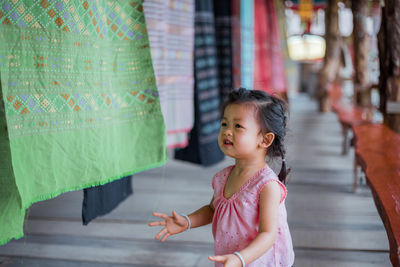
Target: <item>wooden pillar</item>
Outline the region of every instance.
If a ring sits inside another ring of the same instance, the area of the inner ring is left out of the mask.
[[[317,91],[317,96],[319,103],[319,112],[325,112],[330,111],[330,104],[328,95],[329,85],[333,82],[337,75],[340,65],[340,52],[341,38],[339,30],[338,19],[338,6],[339,0],[327,0],[327,7],[325,11],[325,28],[326,54],[325,54],[323,66],[319,74],[318,80]]]
[[[354,86],[354,93],[356,104],[362,107],[369,107],[371,104],[371,100],[369,87],[368,74],[368,55],[370,44],[370,37],[366,29],[366,21],[368,14],[368,0],[352,0],[353,24],[354,25],[353,32],[354,61],[355,65]]]
[[[380,68],[380,76],[379,85],[381,100],[380,108],[384,116],[384,123],[396,132],[400,133],[400,113],[388,109],[389,103],[393,106],[400,106],[400,0],[385,0],[385,5],[382,11],[382,19],[381,26],[378,37]]]

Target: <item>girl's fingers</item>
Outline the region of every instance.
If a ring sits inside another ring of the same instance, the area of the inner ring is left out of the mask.
[[[164,226],[166,225],[166,221],[162,220],[164,221],[154,221],[147,224],[150,226]]]
[[[166,233],[161,240],[161,242],[163,242],[170,236],[172,235],[170,233]]]
[[[153,216],[159,217],[163,219],[167,219],[169,216],[167,214],[161,213],[153,212]]]
[[[155,237],[156,240],[157,238],[157,240],[162,236],[167,233],[168,233],[168,232],[167,228],[163,228]]]
[[[226,261],[226,257],[224,256],[211,256],[207,257],[210,258],[208,259],[214,262],[224,263]]]
[[[178,219],[178,215],[179,216],[175,211],[172,211],[172,216],[176,219]]]

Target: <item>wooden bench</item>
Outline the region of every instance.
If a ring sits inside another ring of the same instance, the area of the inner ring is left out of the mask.
[[[355,155],[355,168],[361,167],[366,176],[366,180],[372,192],[375,204],[385,227],[389,241],[390,249],[390,258],[393,266],[400,266],[400,135],[393,131],[384,124],[371,124],[367,125],[359,125],[353,126],[353,130],[355,137],[356,146]],[[357,177],[355,177],[355,186],[357,182]]]
[[[351,103],[347,103],[343,101],[342,96],[342,90],[339,84],[333,84],[330,89],[329,95],[332,103],[332,107],[333,111],[337,114],[339,121],[341,125],[343,138],[342,149],[342,154],[344,155],[348,154],[350,144],[348,136],[349,131],[353,126],[367,124],[373,123],[372,122],[373,109],[369,108],[362,108],[355,105]]]
[[[372,110],[367,108],[361,108],[351,104],[346,104],[341,102],[336,104],[333,108],[338,117],[338,119],[341,125],[343,138],[342,149],[342,154],[344,155],[348,154],[350,144],[348,136],[349,130],[351,130],[354,126],[366,124],[372,124]]]

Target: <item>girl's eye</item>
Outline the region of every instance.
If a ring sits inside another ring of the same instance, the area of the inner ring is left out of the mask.
[[[224,122],[222,122],[221,125],[223,127],[227,126],[228,125]]]
[[[236,124],[235,127],[237,128],[241,128],[243,127],[239,124]]]

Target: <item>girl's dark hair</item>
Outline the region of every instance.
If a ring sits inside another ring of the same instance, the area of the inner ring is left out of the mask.
[[[255,90],[247,90],[243,88],[239,88],[230,92],[226,100],[222,106],[222,114],[228,105],[248,103],[254,105],[256,109],[256,113],[258,116],[262,133],[266,133],[270,132],[274,133],[275,137],[273,142],[267,151],[267,155],[271,157],[281,157],[282,160],[282,164],[280,172],[278,176],[280,181],[286,185],[286,178],[290,170],[286,168],[286,160],[285,156],[286,152],[284,144],[284,140],[286,132],[287,108],[286,102],[263,91]]]

